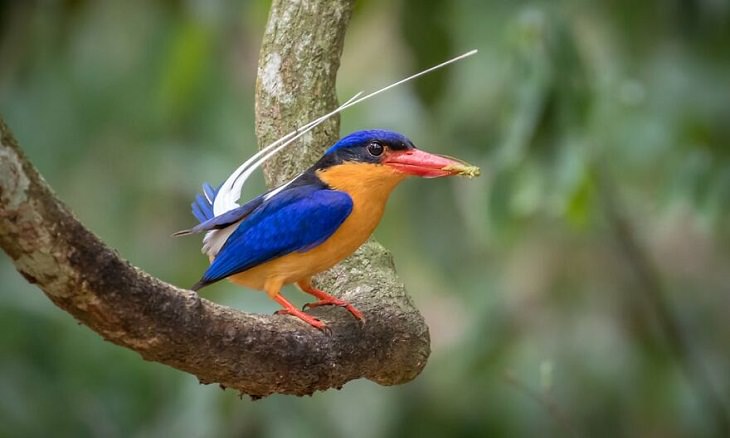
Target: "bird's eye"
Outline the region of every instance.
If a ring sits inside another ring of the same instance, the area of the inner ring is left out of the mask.
[[[383,153],[384,149],[383,145],[377,142],[371,142],[367,147],[368,152],[373,156],[379,156]]]

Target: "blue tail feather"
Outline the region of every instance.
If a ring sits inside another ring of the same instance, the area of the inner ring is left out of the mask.
[[[201,206],[201,200],[202,196],[197,194],[195,201],[191,205],[191,209],[193,214],[199,222],[203,222],[203,221],[207,220],[208,214],[208,209],[206,205]]]
[[[208,183],[203,183],[203,194],[198,194],[191,206],[193,214],[200,223],[206,222],[214,217],[213,205],[212,204],[219,190],[214,188]]]
[[[205,197],[210,200],[211,203],[216,197],[219,190],[214,188],[208,183],[207,182],[202,185]]]

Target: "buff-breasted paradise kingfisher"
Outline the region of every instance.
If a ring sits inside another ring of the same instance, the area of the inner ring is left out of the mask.
[[[206,184],[202,193],[193,204],[193,212],[201,224],[180,234],[208,231],[202,251],[210,257],[211,265],[192,289],[196,290],[226,278],[234,283],[264,291],[284,308],[278,312],[295,316],[319,329],[326,329],[324,322],[298,309],[279,293],[284,285],[295,283],[303,291],[316,297],[317,301],[306,306],[334,305],[344,307],[358,320],[363,320],[363,314],[350,304],[314,287],[311,280],[313,275],[328,269],[352,253],[367,240],[381,219],[390,193],[406,177],[412,175],[429,178],[457,175],[478,176],[478,168],[453,159],[419,150],[408,138],[395,132],[383,130],[366,130],[353,133],[339,140],[310,168],[290,181],[253,199],[244,205],[216,216],[213,207],[219,192]]]
[[[291,314],[320,329],[327,327],[322,321],[296,308],[279,293],[284,285],[296,283],[301,290],[314,296],[319,300],[306,306],[335,305],[345,307],[356,319],[363,320],[363,314],[350,304],[314,287],[311,281],[313,275],[328,269],[352,253],[369,238],[380,220],[391,191],[408,175],[430,178],[454,175],[478,176],[478,169],[453,159],[419,150],[403,135],[387,130],[367,130],[353,133],[343,138],[327,150],[320,160],[307,170],[290,181],[257,197],[241,206],[216,216],[213,208],[218,191],[207,185],[193,204],[193,213],[201,223],[190,230],[181,231],[177,235],[208,231],[202,251],[210,257],[211,265],[192,289],[196,290],[226,278],[235,283],[263,291],[284,307],[279,313]]]

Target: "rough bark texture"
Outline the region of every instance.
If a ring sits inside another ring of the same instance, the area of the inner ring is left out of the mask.
[[[365,313],[367,324],[362,327],[342,308],[321,308],[311,311],[330,325],[332,334],[325,334],[289,316],[247,314],[208,301],[189,291],[164,283],[124,261],[74,218],[22,153],[4,122],[0,119],[0,243],[24,278],[38,286],[54,303],[110,341],[139,352],[143,358],[163,363],[196,375],[201,382],[222,384],[253,396],[281,393],[302,395],[342,385],[348,381],[362,376],[386,386],[406,382],[419,374],[429,356],[429,331],[395,276],[391,258],[378,243],[367,243],[358,253],[323,276],[322,281]],[[282,7],[283,2],[274,1],[265,47],[276,33],[276,40],[292,38],[296,60],[281,52],[282,65],[295,72],[300,64],[320,66],[325,74],[302,78],[294,96],[285,80],[278,99],[296,96],[286,110],[269,108],[272,123],[257,120],[264,141],[324,108],[334,105],[334,81],[344,32],[352,5],[350,1],[331,2],[327,1],[293,2]],[[270,181],[277,181],[312,158],[335,137],[336,122],[319,131],[294,150],[294,158],[282,158],[269,168]],[[273,77],[294,79],[282,70]],[[305,23],[316,30],[307,37]],[[333,34],[323,30],[326,26],[339,29]],[[261,112],[269,107],[257,98]],[[302,34],[284,32],[290,26]],[[313,101],[301,99],[311,92]],[[278,19],[280,13],[289,18]]]
[[[336,87],[336,75],[339,67],[345,33],[355,0],[273,0],[259,58],[256,89],[256,131],[260,147],[265,146],[297,128],[332,110],[337,106]],[[339,115],[331,118],[290,146],[287,153],[277,155],[265,165],[266,181],[271,186],[279,185],[311,165],[339,136]]]
[[[345,33],[355,0],[315,0],[305,1],[273,0],[259,59],[256,93],[256,132],[260,147],[264,147],[300,126],[337,108],[336,75],[339,68]],[[425,321],[411,301],[402,283],[398,281],[391,255],[378,243],[372,239],[352,256],[327,273],[318,276],[317,282],[324,290],[354,302],[378,303],[376,313],[365,312],[368,325],[388,321],[398,321],[399,328],[418,344],[414,352],[423,367],[430,352],[430,338]],[[273,159],[265,169],[267,183],[272,187],[282,184],[314,163],[339,137],[339,114],[310,132]]]

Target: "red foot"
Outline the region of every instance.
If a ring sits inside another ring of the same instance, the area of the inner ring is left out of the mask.
[[[323,331],[328,331],[329,329],[325,323],[318,319],[298,309],[282,296],[278,295],[273,299],[281,304],[284,308],[277,311],[276,314],[286,314],[294,316],[316,328]]]
[[[328,294],[314,287],[308,282],[299,282],[298,285],[303,291],[312,295],[319,299],[317,302],[304,304],[304,308],[313,308],[328,305],[333,305],[345,308],[347,310],[357,319],[364,322],[364,316],[359,310],[349,303]]]

